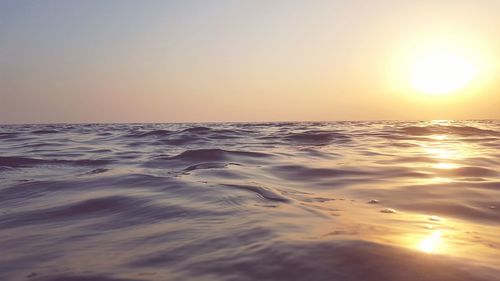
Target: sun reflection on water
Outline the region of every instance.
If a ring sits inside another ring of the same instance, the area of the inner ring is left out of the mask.
[[[440,141],[448,139],[448,136],[446,135],[432,135],[430,138],[434,140]]]
[[[435,168],[440,169],[454,169],[460,167],[456,164],[450,163],[446,163],[442,162],[444,163],[438,163],[432,166]]]
[[[452,159],[456,158],[461,155],[458,151],[450,148],[441,148],[433,147],[429,147],[425,149],[425,150],[428,155],[433,158],[442,159]]]
[[[432,120],[429,122],[431,126],[432,125],[439,125],[443,126],[447,125],[451,125],[453,122],[450,120],[440,119],[442,120],[437,119],[436,120]]]
[[[436,230],[429,235],[418,244],[418,249],[423,252],[427,253],[432,254],[436,253],[442,243],[442,234],[441,230]]]

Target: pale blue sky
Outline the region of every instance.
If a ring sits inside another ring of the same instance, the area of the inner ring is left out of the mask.
[[[500,118],[498,84],[486,81],[473,95],[437,101],[412,97],[387,86],[392,60],[411,46],[449,36],[452,40],[477,42],[476,52],[499,51],[500,34],[498,14],[500,1],[210,1],[40,0],[34,1],[0,0],[0,123],[67,122],[154,122],[384,119],[475,118]]]

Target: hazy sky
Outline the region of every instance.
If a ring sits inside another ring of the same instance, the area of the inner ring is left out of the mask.
[[[261,1],[187,1],[66,0],[54,1],[0,0],[0,123],[79,122],[148,122],[321,120],[500,118],[500,77],[499,73],[500,41],[500,1],[455,0],[445,1],[315,1],[311,0]],[[433,97],[415,92],[406,86],[409,62],[423,49],[444,48],[468,54],[476,59],[483,70],[467,89],[446,97]]]

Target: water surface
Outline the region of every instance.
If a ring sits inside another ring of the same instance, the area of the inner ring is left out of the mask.
[[[0,280],[342,280],[442,280],[500,280],[500,121],[391,122],[249,123],[173,124],[101,124],[1,125],[0,131]]]

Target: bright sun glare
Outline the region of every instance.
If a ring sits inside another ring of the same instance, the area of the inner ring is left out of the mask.
[[[434,232],[427,237],[423,240],[421,242],[418,246],[418,248],[422,251],[430,254],[436,252],[441,243],[441,237],[442,233],[439,230]]]
[[[440,95],[452,93],[461,90],[471,82],[477,74],[477,67],[462,57],[456,54],[443,52],[436,52],[424,56],[417,60],[412,69],[411,76],[411,84],[414,89],[425,94],[436,95]]]

